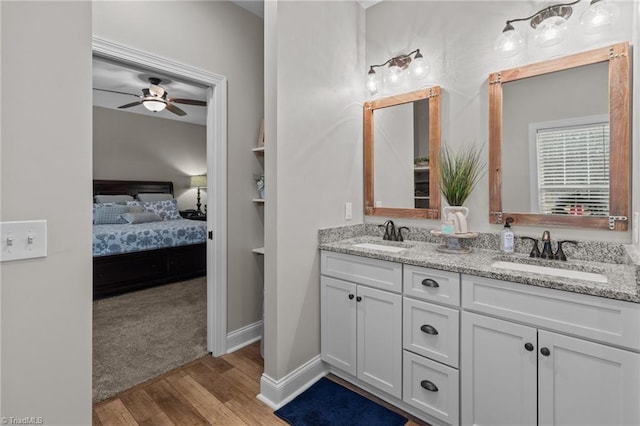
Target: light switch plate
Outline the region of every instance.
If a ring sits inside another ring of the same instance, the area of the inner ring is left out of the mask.
[[[0,240],[1,246],[0,257],[0,261],[8,261],[33,258],[47,257],[47,220],[36,220],[34,221],[24,221],[0,222]]]
[[[352,203],[348,202],[346,203],[345,204],[345,219],[347,220],[351,220],[353,216],[352,205]]]

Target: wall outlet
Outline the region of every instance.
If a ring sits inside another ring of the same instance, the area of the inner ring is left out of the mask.
[[[352,210],[352,203],[348,202],[346,203],[345,204],[345,219],[347,220],[351,220],[352,218],[353,213]]]
[[[382,207],[382,202],[380,200],[376,200],[378,201],[375,201],[375,207]]]

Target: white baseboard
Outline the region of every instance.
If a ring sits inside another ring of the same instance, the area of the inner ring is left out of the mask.
[[[259,340],[262,338],[263,320],[250,324],[237,330],[231,332],[227,334],[227,353],[231,353]]]
[[[261,393],[256,397],[276,411],[308,388],[322,377],[329,373],[327,368],[318,355],[286,376],[279,380],[275,380],[265,374],[261,376]]]

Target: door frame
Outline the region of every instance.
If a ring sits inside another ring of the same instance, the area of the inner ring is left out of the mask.
[[[226,334],[227,324],[227,214],[226,210],[227,186],[227,80],[225,76],[207,71],[117,43],[93,36],[92,41],[93,55],[122,63],[177,76],[208,86],[206,138],[208,189],[207,229],[213,236],[207,242],[207,349],[215,356],[224,355],[227,350]]]

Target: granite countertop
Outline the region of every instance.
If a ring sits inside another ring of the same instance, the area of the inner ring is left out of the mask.
[[[436,250],[439,244],[409,240],[402,242],[383,241],[381,238],[367,235],[344,239],[340,241],[321,243],[319,249],[349,254],[461,273],[578,293],[586,294],[625,301],[640,303],[640,288],[636,281],[636,266],[632,265],[572,260],[564,262],[552,260],[532,259],[522,254],[503,254],[494,250],[474,248],[472,252],[467,254],[448,254]],[[608,277],[605,283],[497,268],[490,266],[497,261],[506,261],[518,263],[533,263],[537,265],[599,273]],[[407,250],[397,253],[354,247],[354,244],[369,243],[406,247]]]

